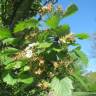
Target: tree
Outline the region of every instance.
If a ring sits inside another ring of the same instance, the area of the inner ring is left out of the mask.
[[[1,85],[1,93],[0,95],[6,96],[6,94],[10,96],[12,95],[17,96],[44,96],[52,94],[56,96],[72,96],[73,89],[72,80],[75,81],[76,78],[79,82],[82,79],[78,79],[81,72],[80,67],[82,63],[87,65],[88,61],[88,60],[85,54],[81,51],[81,47],[80,45],[76,43],[76,38],[79,39],[87,39],[88,35],[84,33],[80,34],[72,34],[70,28],[70,26],[66,24],[62,25],[59,25],[61,20],[66,17],[70,16],[78,10],[77,6],[75,4],[71,4],[65,11],[59,6],[55,9],[53,5],[55,3],[57,3],[53,0],[48,0],[44,4],[41,4],[41,1],[31,0],[24,0],[20,1],[18,0],[14,1],[8,0],[10,1],[1,1],[1,20],[2,26],[0,26],[0,39],[2,44],[2,48],[0,49],[0,53],[1,79],[0,79],[2,86]],[[47,18],[44,22],[45,26],[46,24],[47,29],[46,31],[46,27],[44,30],[40,29],[40,23],[45,15],[46,19]],[[73,46],[75,48],[74,49],[70,51],[68,50],[69,46]],[[39,20],[35,18],[36,14],[37,12],[40,16]],[[6,89],[12,90],[11,91],[11,93],[9,90],[9,94]],[[5,89],[7,93],[3,94]],[[6,7],[9,8],[6,12]],[[46,14],[50,14],[47,17]],[[3,86],[4,88],[4,90],[3,91],[2,88]],[[6,2],[7,2],[8,5],[6,5]],[[10,14],[7,12],[11,12]],[[18,12],[22,12],[22,14],[20,13]],[[5,88],[4,83],[6,86]],[[11,3],[8,2],[11,1]],[[27,16],[25,15],[28,14]],[[11,31],[10,29],[11,26]]]

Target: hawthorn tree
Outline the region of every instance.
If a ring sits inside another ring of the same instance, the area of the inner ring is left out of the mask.
[[[67,10],[63,10],[61,6],[56,7],[55,9],[54,4],[58,1],[56,0],[23,0],[1,0],[0,9],[0,24],[1,22],[0,31],[0,38],[1,42],[0,55],[0,80],[1,84],[0,88],[1,92],[0,95],[6,96],[72,96],[74,87],[72,83],[72,82],[75,83],[75,80],[81,81],[80,77],[79,76],[81,72],[80,68],[84,63],[85,65],[89,62],[86,56],[81,50],[81,45],[77,44],[76,39],[87,39],[88,35],[84,33],[79,34],[75,34],[71,33],[71,30],[69,25],[68,24],[60,25],[60,21],[64,18],[69,16],[76,12],[78,9],[76,5],[72,4],[65,9]],[[69,45],[75,47],[71,50],[69,50]],[[86,91],[86,87],[82,88]],[[44,25],[40,23],[43,21]],[[44,29],[41,27],[45,25]],[[36,16],[40,16],[37,19]],[[79,84],[82,84],[83,80],[82,82]]]

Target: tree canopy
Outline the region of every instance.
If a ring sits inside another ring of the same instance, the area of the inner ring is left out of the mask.
[[[81,49],[81,45],[77,43],[77,39],[83,40],[89,38],[88,34],[82,33],[75,34],[71,32],[71,30],[70,25],[66,24],[60,24],[60,21],[65,18],[72,15],[79,10],[76,4],[71,4],[64,10],[59,4],[56,8],[55,3],[58,3],[58,0],[0,0],[0,54],[0,95],[5,96],[60,96],[82,96],[87,96],[94,93],[89,93],[89,91],[94,92],[96,91],[96,88],[92,88],[95,90],[90,90],[92,87],[89,79],[88,81],[86,77],[82,76],[83,70],[84,72],[83,68],[88,65],[88,60],[87,56]],[[72,50],[68,50],[71,45],[73,48]],[[40,23],[43,22],[43,24]],[[42,27],[43,25],[44,29]]]

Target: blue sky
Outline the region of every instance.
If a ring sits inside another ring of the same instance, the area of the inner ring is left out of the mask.
[[[72,32],[75,33],[80,33],[85,32],[91,34],[95,32],[96,32],[96,0],[57,0],[59,1],[58,3],[63,6],[63,9],[65,9],[69,4],[74,3],[78,6],[79,9],[77,13],[72,16],[68,17],[61,21],[61,24],[65,24],[65,23],[70,25],[71,29]],[[95,64],[96,60],[92,58],[91,59],[92,50],[91,45],[92,47],[92,42],[89,38],[89,40],[79,41],[79,42],[82,46],[82,50],[88,55],[89,59],[89,67],[86,69],[89,71],[95,71],[96,69],[96,62]]]

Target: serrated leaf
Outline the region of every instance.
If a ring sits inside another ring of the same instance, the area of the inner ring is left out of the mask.
[[[46,26],[47,25],[51,28],[55,29],[59,24],[60,20],[60,16],[56,15],[53,15],[53,16],[49,18],[46,22]]]
[[[64,12],[63,17],[66,17],[74,14],[78,9],[78,8],[75,4],[71,4]]]
[[[72,95],[72,91],[73,87],[71,79],[70,79],[67,77],[61,80],[61,86],[62,86],[61,90],[62,90],[61,96],[71,96]]]
[[[74,35],[79,39],[88,39],[89,37],[90,36],[86,33],[81,33]]]
[[[35,28],[37,26],[38,22],[36,19],[32,18],[28,19],[27,19],[18,23],[15,27],[14,29],[14,33],[16,33],[24,30],[25,29]]]
[[[3,79],[3,81],[7,83],[9,85],[13,85],[17,83],[17,80],[15,79],[8,73]]]
[[[65,79],[59,80],[59,79],[55,77],[54,79],[53,77],[53,79],[50,85],[51,85],[51,89],[53,92],[54,96],[72,96],[72,90],[73,88],[71,79],[70,79],[67,77],[63,78]]]
[[[59,79],[55,77],[54,79],[53,77],[53,81],[52,79],[50,86],[51,84],[51,90],[55,92],[53,93],[57,96],[58,96],[58,93],[60,93],[60,83]]]
[[[9,31],[10,30],[4,27],[0,27],[0,40],[11,37],[11,32]]]

